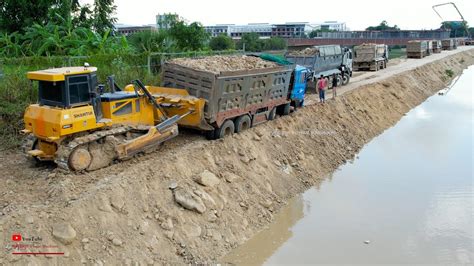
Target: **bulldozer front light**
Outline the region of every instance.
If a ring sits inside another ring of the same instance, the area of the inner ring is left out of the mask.
[[[72,124],[66,124],[68,125],[63,125],[62,128],[65,129],[72,128]]]

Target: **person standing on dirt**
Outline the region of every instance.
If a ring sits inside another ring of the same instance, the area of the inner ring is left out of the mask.
[[[338,82],[337,75],[334,73],[332,77],[332,87],[333,97],[334,99],[337,95],[337,91],[336,86],[337,88]]]
[[[325,101],[325,91],[327,84],[327,79],[322,75],[321,75],[317,83],[317,90],[319,94],[320,103],[324,103]]]

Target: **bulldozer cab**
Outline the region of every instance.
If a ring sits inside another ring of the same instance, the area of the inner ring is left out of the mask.
[[[39,97],[39,104],[67,109],[86,105],[92,105],[94,110],[97,122],[102,118],[102,113],[100,97],[96,87],[98,86],[96,70],[98,69],[94,67],[65,67],[60,68],[29,72],[27,76],[31,80],[38,81]]]

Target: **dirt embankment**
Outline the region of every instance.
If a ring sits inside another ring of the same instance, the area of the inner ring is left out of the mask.
[[[449,80],[445,70],[450,69],[457,75],[466,67],[474,63],[474,54],[471,50],[351,91],[324,105],[308,106],[292,114],[223,140],[209,141],[190,132],[166,144],[161,151],[90,173],[75,175],[64,175],[48,168],[39,169],[28,165],[18,154],[1,154],[0,222],[1,242],[0,264],[15,264],[74,265],[83,263],[100,265],[202,262],[219,262],[219,258],[231,249],[241,244],[272,221],[274,215],[289,198],[319,183],[340,165],[353,158],[363,145],[398,121],[405,113],[445,86]],[[40,245],[58,245],[45,250],[51,252],[65,252],[64,256],[51,255],[47,257],[39,256],[11,255],[17,250],[10,236],[19,232],[25,237],[41,237]]]

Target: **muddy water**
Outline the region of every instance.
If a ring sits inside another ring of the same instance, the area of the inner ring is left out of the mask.
[[[384,263],[435,264],[474,264],[474,213],[473,156],[474,100],[473,96],[474,66],[470,66],[445,95],[435,95],[408,113],[401,121],[365,146],[353,162],[343,166],[318,188],[314,188],[295,198],[279,213],[271,226],[225,257],[222,261],[240,264],[286,264],[347,263],[380,264]]]

